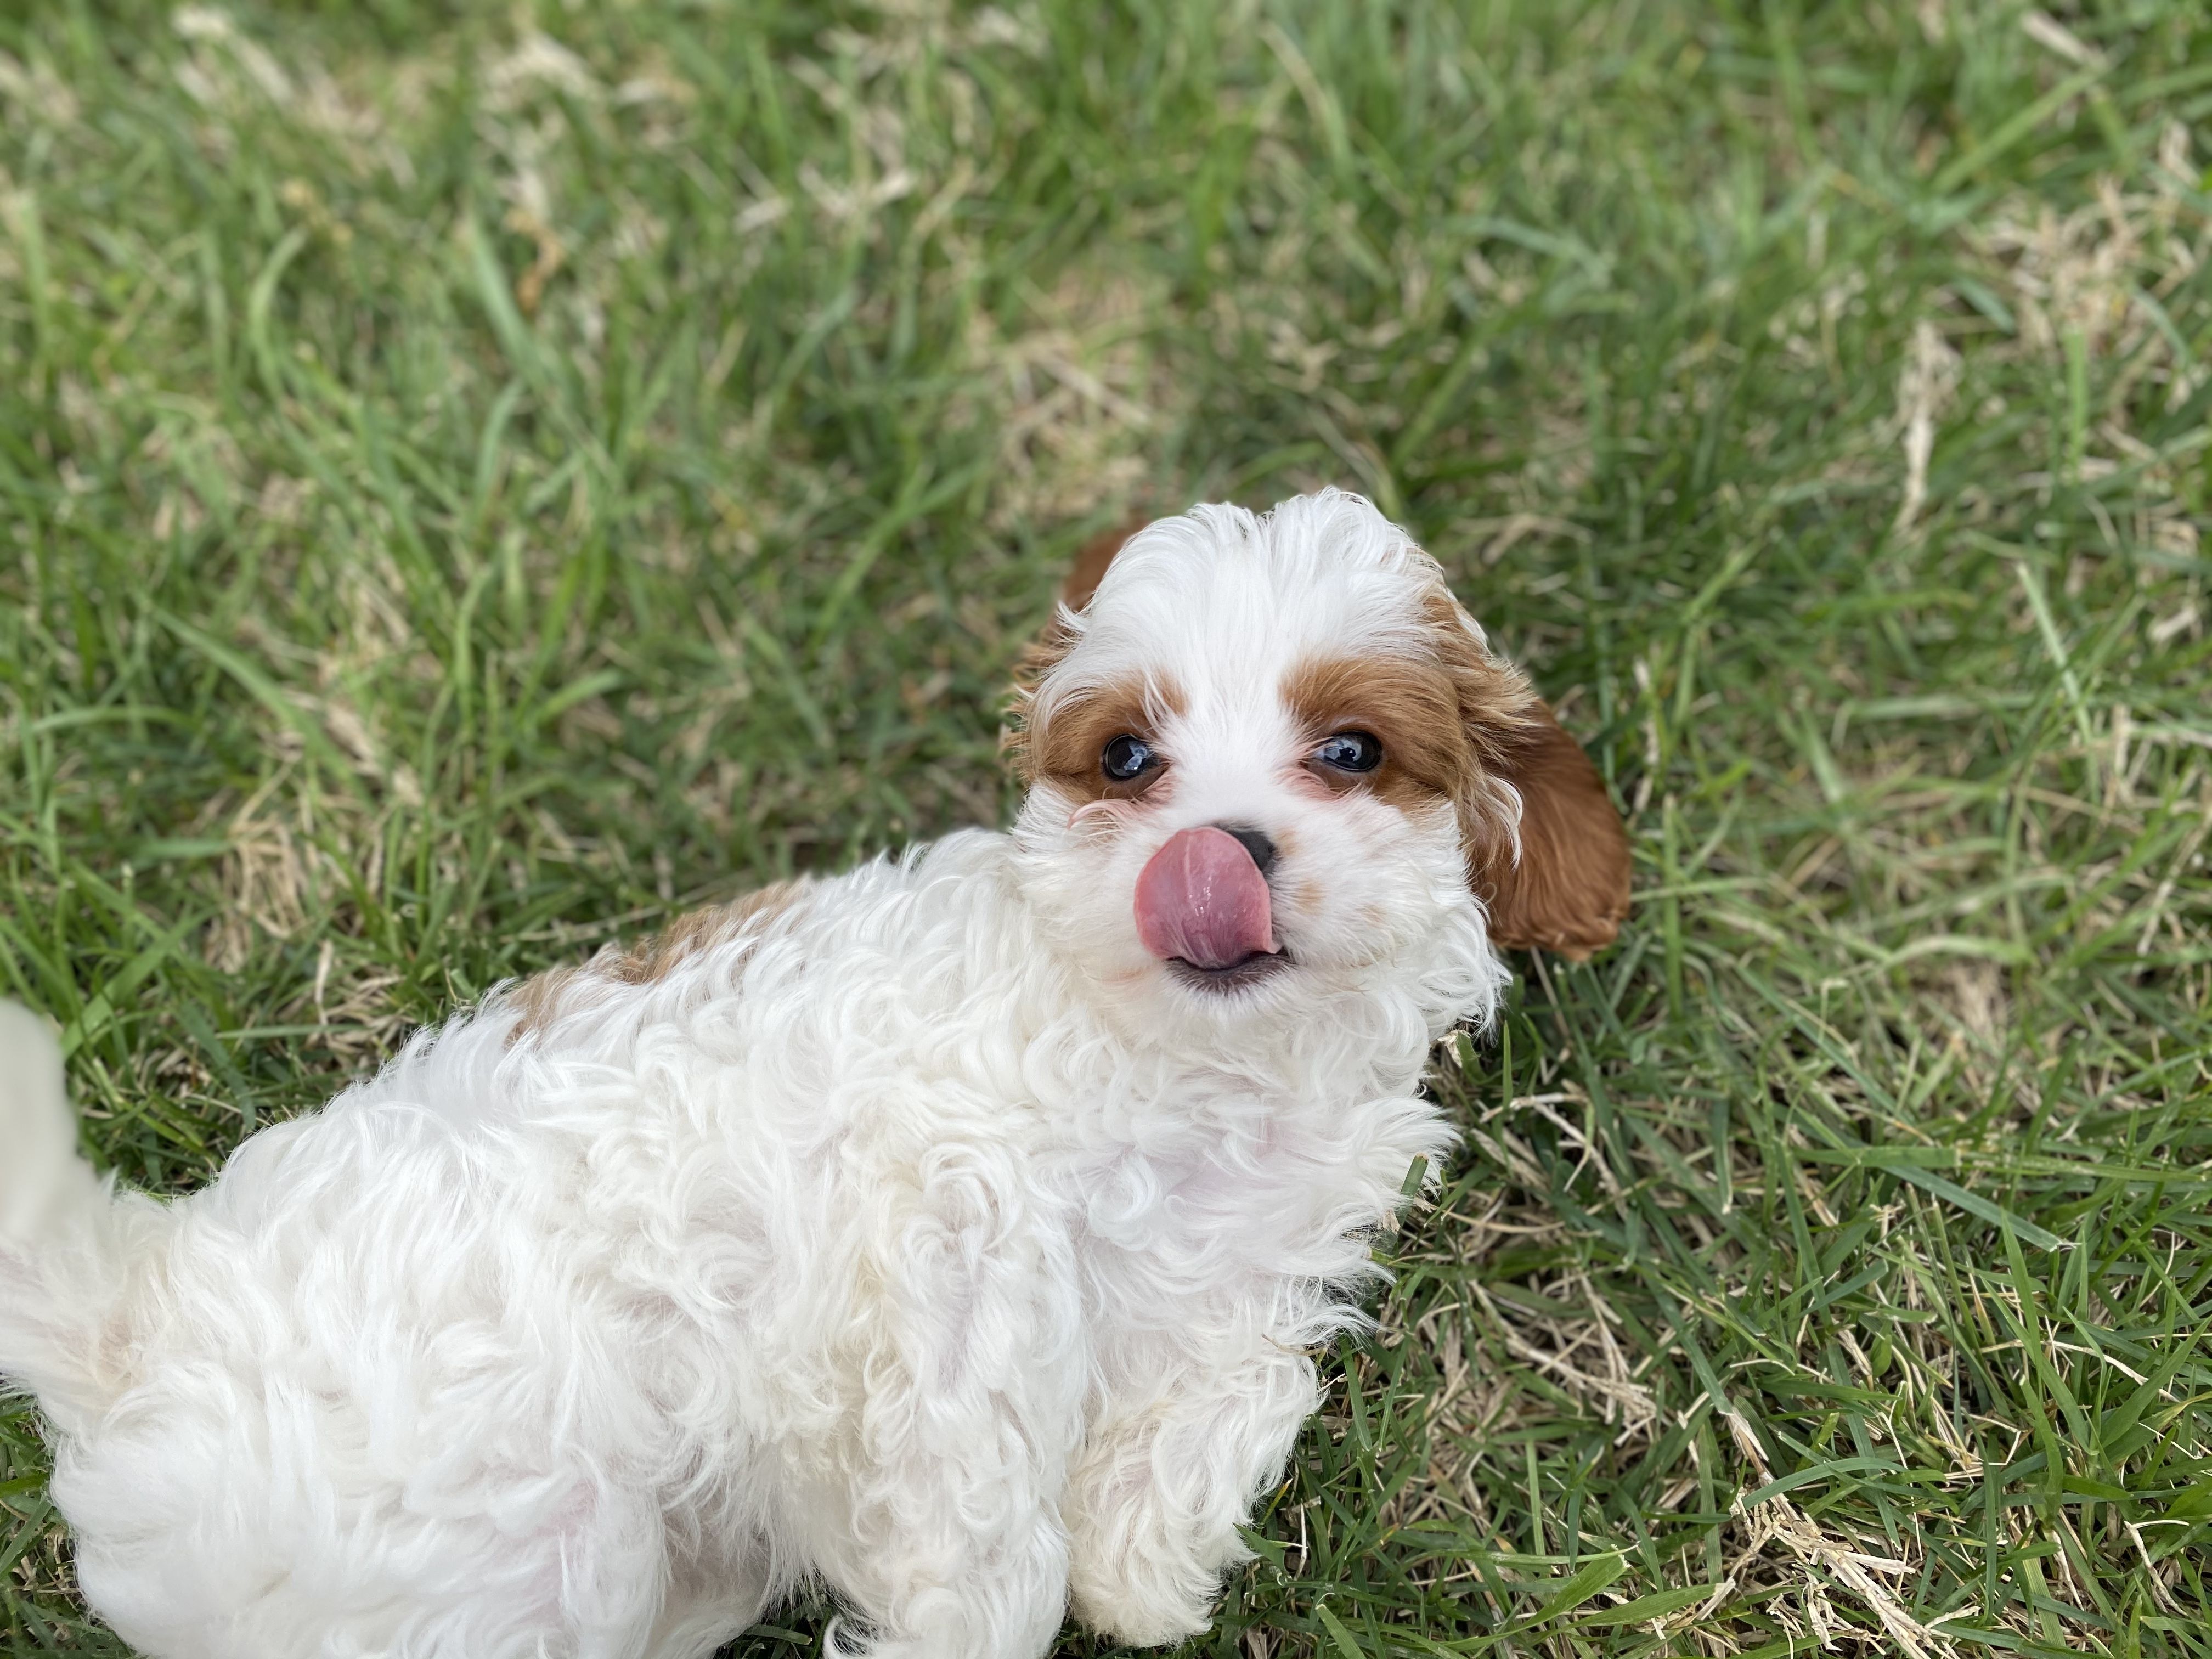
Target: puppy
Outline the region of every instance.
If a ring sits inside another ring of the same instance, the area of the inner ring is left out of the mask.
[[[1202,1630],[1256,1498],[1277,1482],[1317,1392],[1312,1351],[1359,1322],[1371,1229],[1454,1137],[1417,1088],[1434,1039],[1495,1009],[1507,945],[1581,956],[1612,940],[1629,900],[1627,841],[1592,765],[1448,592],[1437,565],[1360,498],[1327,490],[1260,515],[1215,506],[1151,525],[1078,580],[1025,667],[1012,750],[1029,793],[1011,833],[968,831],[836,878],[789,884],[688,919],[651,942],[498,992],[314,1114],[255,1135],[205,1191],[170,1203],[113,1192],[77,1158],[54,1044],[21,1010],[0,1011],[0,1365],[40,1399],[86,1598],[122,1636],[159,1659],[673,1659],[708,1654],[795,1589],[826,1585],[844,1608],[833,1649],[891,1659],[1032,1659],[1068,1613],[1128,1643],[1165,1644]]]

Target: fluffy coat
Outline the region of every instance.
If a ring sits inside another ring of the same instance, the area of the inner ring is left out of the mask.
[[[1486,915],[1541,912],[1511,940],[1586,950],[1609,939],[1626,902],[1626,842],[1587,763],[1444,590],[1435,565],[1361,500],[1328,491],[1260,515],[1213,507],[1141,531],[1060,613],[1031,662],[1016,748],[1031,790],[1011,833],[973,832],[708,915],[659,942],[494,994],[315,1113],[254,1135],[204,1191],[169,1202],[112,1192],[77,1159],[52,1040],[27,1013],[1,1007],[0,1366],[40,1399],[87,1599],[123,1636],[158,1659],[675,1659],[707,1654],[803,1584],[826,1584],[844,1608],[836,1645],[892,1659],[1031,1659],[1066,1616],[1140,1644],[1201,1631],[1256,1498],[1277,1482],[1317,1391],[1312,1351],[1359,1320],[1371,1230],[1454,1138],[1418,1086],[1433,1040],[1492,1014],[1505,978]],[[1223,972],[1151,955],[1131,916],[1138,878],[1170,837],[1202,825],[1259,836],[1280,952]],[[1313,758],[1320,726],[1377,733],[1386,763],[1342,775]],[[1095,775],[1097,741],[1136,731],[1157,757],[1138,787]],[[1516,835],[1548,811],[1565,854]]]

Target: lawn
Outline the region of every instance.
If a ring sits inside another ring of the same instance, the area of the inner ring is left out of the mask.
[[[24,0],[0,19],[0,988],[62,1023],[90,1147],[132,1184],[189,1189],[255,1126],[318,1103],[422,1020],[699,902],[1010,811],[996,742],[1003,685],[1072,549],[1127,513],[1346,483],[1411,526],[1597,756],[1632,823],[1639,902],[1620,945],[1585,967],[1532,959],[1501,1029],[1441,1054],[1434,1085],[1467,1128],[1442,1194],[1377,1246],[1396,1267],[1379,1337],[1334,1356],[1328,1400],[1200,1651],[1222,1658],[2212,1653],[2212,18],[2189,0],[2057,5],[1437,0],[1011,0],[1006,4],[408,0],[216,5]],[[33,1415],[0,1413],[0,1615],[8,1653],[122,1653],[76,1603]],[[801,1607],[735,1651],[815,1650],[820,1610]]]

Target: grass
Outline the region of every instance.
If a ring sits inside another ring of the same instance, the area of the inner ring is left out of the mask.
[[[1125,6],[410,1],[181,7],[52,0],[0,19],[0,987],[62,1022],[92,1147],[131,1182],[188,1189],[258,1124],[317,1103],[420,1020],[694,902],[1007,812],[994,750],[999,690],[1069,550],[1127,510],[1348,483],[1411,525],[1597,754],[1633,818],[1640,902],[1622,945],[1587,968],[1533,961],[1503,1029],[1443,1060],[1436,1085],[1468,1130],[1441,1200],[1383,1243],[1398,1270],[1378,1341],[1350,1345],[1204,1654],[1309,1656],[2212,1654],[2212,563],[2201,543],[2212,485],[2212,21],[2187,2],[1690,4],[1689,0],[1135,0]],[[0,1610],[9,1653],[121,1653],[74,1601],[32,1415],[0,1415]],[[737,1651],[815,1650],[805,1609]]]

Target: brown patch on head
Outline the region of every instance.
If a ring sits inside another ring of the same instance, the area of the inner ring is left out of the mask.
[[[1134,678],[1070,692],[1041,712],[1032,701],[1022,756],[1025,781],[1049,781],[1071,798],[1081,801],[1132,799],[1145,793],[1161,774],[1154,771],[1132,781],[1109,779],[1102,765],[1104,747],[1115,736],[1129,735],[1156,743],[1159,726],[1185,708],[1183,693],[1171,680]]]
[[[602,957],[610,976],[623,983],[635,985],[657,981],[688,959],[736,937],[756,921],[774,917],[790,908],[802,895],[808,883],[803,877],[770,884],[725,903],[683,915],[660,933],[634,942],[617,954]]]
[[[1317,764],[1310,769],[1333,789],[1366,788],[1403,806],[1449,799],[1455,810],[1471,886],[1487,908],[1492,943],[1509,948],[1544,948],[1578,960],[1612,942],[1630,904],[1630,851],[1620,818],[1589,757],[1562,729],[1522,672],[1488,650],[1439,578],[1423,602],[1431,652],[1423,658],[1358,657],[1322,659],[1300,665],[1283,690],[1313,742],[1335,732],[1364,731],[1381,739],[1384,760],[1371,774],[1346,775]]]
[[[1024,783],[1033,782],[1040,769],[1033,756],[1030,719],[1036,687],[1067,653],[1079,636],[1067,616],[1086,609],[1115,556],[1128,540],[1149,521],[1133,518],[1093,538],[1079,550],[1062,583],[1058,606],[1037,637],[1024,647],[1016,664],[1011,722],[1002,735],[1002,745]]]
[[[623,946],[607,945],[587,963],[552,969],[520,982],[505,994],[501,1005],[518,1017],[507,1036],[510,1044],[545,1030],[557,1019],[571,993],[590,986],[640,986],[659,981],[688,960],[758,927],[793,907],[809,884],[802,878],[770,884],[723,904],[685,914],[660,932]]]
[[[1364,732],[1380,739],[1383,759],[1373,772],[1348,775],[1316,763],[1307,769],[1336,793],[1364,788],[1401,806],[1470,799],[1482,782],[1463,727],[1460,690],[1452,675],[1438,662],[1421,659],[1364,656],[1312,659],[1297,666],[1285,680],[1282,693],[1310,744],[1337,732]]]

